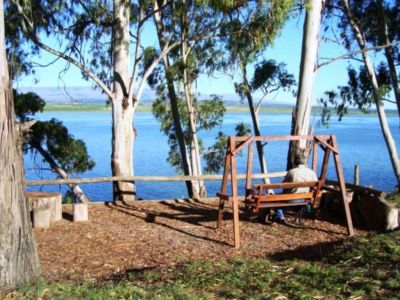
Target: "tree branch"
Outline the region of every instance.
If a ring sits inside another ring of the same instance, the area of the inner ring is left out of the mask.
[[[136,100],[135,106],[137,106],[138,102],[140,99],[142,94],[148,77],[150,76],[154,69],[161,60],[162,59],[174,48],[181,44],[179,43],[181,42],[176,42],[168,46],[169,42],[167,42],[166,46],[157,58],[153,62],[145,72],[143,76],[136,95],[137,102]]]
[[[22,27],[24,31],[37,46],[51,54],[61,58],[70,63],[71,63],[77,67],[96,83],[110,98],[113,98],[113,94],[111,90],[107,87],[105,83],[101,81],[99,77],[95,74],[83,64],[77,61],[63,52],[57,50],[41,42],[35,34],[34,25],[26,15],[23,10],[18,0],[11,0],[12,2],[17,8],[18,13],[21,15],[24,21],[22,23]]]
[[[315,70],[316,71],[320,69],[322,67],[328,65],[342,59],[352,58],[350,57],[352,56],[375,50],[384,49],[382,48],[392,47],[396,45],[400,44],[400,41],[395,41],[389,44],[381,45],[363,49],[361,50],[351,51],[345,54],[339,56],[335,58],[329,60],[323,63],[318,65]]]

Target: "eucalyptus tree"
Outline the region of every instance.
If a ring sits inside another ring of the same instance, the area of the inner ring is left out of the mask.
[[[22,140],[22,152],[35,155],[39,154],[44,162],[49,166],[52,172],[62,179],[68,179],[70,174],[79,174],[92,169],[96,164],[89,156],[85,144],[82,140],[74,138],[68,131],[61,121],[54,119],[47,121],[41,121],[34,118],[37,112],[42,112],[46,104],[44,100],[34,93],[20,94],[14,90],[14,101],[15,113],[20,126],[24,127],[24,124],[33,124],[25,131],[21,130]],[[85,203],[90,201],[78,184],[68,184],[68,186],[76,198]]]
[[[169,136],[170,152],[169,161],[172,165],[176,166],[187,175],[193,175],[198,176],[202,174],[201,156],[202,148],[201,143],[196,131],[203,129],[211,129],[210,125],[215,126],[221,122],[224,109],[222,101],[217,97],[213,96],[205,101],[199,101],[198,96],[192,87],[200,74],[205,73],[210,74],[215,69],[222,54],[221,48],[217,43],[222,17],[221,12],[217,8],[224,5],[220,3],[204,3],[200,1],[180,1],[172,1],[168,8],[154,15],[160,45],[164,44],[168,37],[172,36],[180,45],[179,49],[170,52],[163,60],[164,72],[163,78],[153,81],[158,87],[158,93],[160,101],[154,104],[154,113],[161,122],[162,131]],[[194,198],[200,198],[205,196],[206,190],[203,180],[196,180],[187,183],[189,195]],[[162,3],[154,1],[155,11]],[[161,105],[171,105],[170,109],[165,107],[161,110]],[[210,113],[209,117],[205,115],[206,111]],[[168,114],[167,119],[162,114]],[[164,97],[166,92],[169,97]],[[165,125],[171,123],[169,127]]]
[[[398,75],[398,65],[400,62],[400,48],[399,44],[400,36],[400,12],[398,8],[398,2],[394,1],[389,1],[377,0],[375,1],[355,1],[349,2],[354,17],[360,22],[359,25],[365,35],[364,38],[367,43],[369,48],[377,54],[377,57],[380,57],[384,60],[378,64],[382,67],[385,61],[385,68],[381,68],[380,72],[385,72],[390,80],[390,86],[393,92],[394,97],[399,117],[400,117],[400,89]],[[351,41],[346,41],[346,45],[350,45]],[[381,99],[385,101],[389,101],[389,99]],[[379,54],[383,52],[383,57]]]
[[[8,6],[8,15],[11,24],[18,24],[18,27],[10,26],[10,44],[18,49],[27,46],[20,42],[29,41],[33,47],[33,52],[44,50],[66,61],[68,69],[71,64],[79,68],[82,73],[83,78],[90,80],[109,97],[112,108],[112,143],[111,168],[113,176],[133,176],[133,149],[136,132],[133,127],[135,113],[145,87],[146,80],[151,74],[158,63],[169,51],[179,45],[168,42],[160,49],[150,49],[143,46],[143,27],[152,20],[153,11],[146,0],[129,1],[125,0],[107,0],[85,1],[78,0],[66,1],[57,0],[45,1],[29,1],[11,0],[12,5]],[[114,199],[120,199],[124,200],[135,199],[136,193],[134,183],[117,181],[114,185]]]
[[[380,45],[387,45],[384,50],[392,87],[395,98],[398,114],[400,119],[400,87],[396,67],[400,62],[400,49],[399,45],[390,45],[395,40],[400,41],[400,12],[398,7],[398,3],[390,5],[389,3],[385,3],[381,0],[377,0],[378,23],[379,41]],[[372,35],[367,35],[367,39],[370,37],[372,41],[375,41],[373,33]]]
[[[258,114],[262,101],[257,104],[254,103],[253,92],[261,88],[265,96],[275,88],[285,88],[290,86],[294,82],[278,83],[280,76],[283,81],[283,67],[269,61],[260,62],[256,68],[254,76],[256,80],[254,85],[250,83],[247,72],[250,65],[254,63],[267,47],[272,44],[276,36],[289,16],[289,14],[295,3],[293,0],[277,1],[272,1],[258,1],[242,7],[236,7],[227,12],[228,20],[224,26],[225,35],[224,39],[227,46],[229,61],[233,66],[237,65],[241,74],[241,81],[235,84],[235,90],[241,96],[242,100],[247,100],[252,120],[254,135],[260,136],[261,132],[259,126]],[[266,173],[267,167],[263,152],[263,147],[260,141],[256,145],[260,164],[261,172]]]
[[[384,109],[383,96],[387,91],[380,81],[382,81],[382,72],[382,67],[376,69],[368,53],[369,47],[366,29],[370,25],[364,25],[372,19],[364,20],[364,15],[359,13],[362,8],[363,3],[356,1],[340,0],[329,7],[340,15],[338,26],[341,31],[340,35],[344,46],[349,50],[353,50],[351,46],[356,45],[359,51],[355,52],[360,54],[363,67],[358,77],[364,79],[365,83],[363,88],[352,89],[352,97],[358,97],[360,90],[364,92],[363,97],[359,100],[365,102],[372,101],[375,105],[384,139],[389,153],[389,155],[398,186],[400,185],[400,163],[395,143],[390,129],[387,120],[386,114]]]
[[[165,77],[165,83],[167,90],[171,111],[170,117],[172,118],[173,126],[162,126],[164,132],[169,138],[169,143],[171,147],[170,154],[168,159],[172,165],[179,166],[179,170],[183,172],[184,175],[192,175],[189,155],[187,149],[187,145],[182,124],[179,106],[179,101],[173,73],[174,68],[171,65],[171,61],[170,54],[166,55],[162,59]],[[173,25],[173,5],[169,6],[166,10],[160,12],[158,1],[153,1],[154,12],[154,21],[156,26],[158,41],[161,48],[166,44]],[[197,198],[196,191],[200,189],[196,186],[196,181],[186,181],[186,185],[189,198]],[[165,1],[160,5],[164,6],[167,2]],[[152,85],[157,84],[153,80]],[[175,152],[179,149],[179,155]]]
[[[23,168],[22,157],[18,149],[18,142],[19,138],[15,124],[15,118],[13,104],[13,97],[6,56],[5,37],[4,11],[3,0],[0,0],[0,216],[0,288],[13,288],[19,285],[28,283],[38,278],[40,272],[37,252],[32,233],[31,224],[29,218],[29,211],[27,197],[24,189]]]
[[[295,108],[292,121],[291,134],[294,135],[307,135],[310,131],[310,124],[312,101],[313,103],[312,95],[318,57],[319,39],[321,21],[323,10],[324,0],[307,0],[305,6],[306,10],[303,29],[303,36],[298,88]],[[294,162],[295,152],[307,152],[307,145],[305,140],[298,142],[291,141],[288,153],[288,164],[287,168],[290,169],[295,166]]]
[[[262,104],[266,97],[279,90],[288,91],[292,91],[292,88],[295,84],[295,80],[293,75],[288,73],[286,69],[286,64],[282,63],[278,63],[274,60],[263,60],[255,65],[254,74],[252,80],[248,81],[246,69],[242,69],[243,78],[243,82],[235,85],[236,92],[241,96],[242,100],[247,99],[252,119],[254,135],[256,136],[260,136],[261,132],[259,124],[259,112]],[[266,174],[267,168],[263,153],[263,147],[261,142],[257,142],[257,148],[261,172]],[[263,94],[256,104],[254,104],[253,97],[253,93],[259,91]],[[268,182],[268,177],[264,179]]]

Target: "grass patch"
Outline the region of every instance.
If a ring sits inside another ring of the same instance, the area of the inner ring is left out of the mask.
[[[15,293],[13,299],[365,299],[397,299],[400,294],[400,231],[391,233],[350,239],[336,245],[333,252],[317,263],[300,260],[287,260],[280,262],[264,259],[249,259],[235,258],[218,262],[204,261],[196,261],[177,266],[131,272],[124,275],[118,282],[93,285],[86,283],[71,285],[54,283],[50,284],[41,282],[35,285],[22,288]]]

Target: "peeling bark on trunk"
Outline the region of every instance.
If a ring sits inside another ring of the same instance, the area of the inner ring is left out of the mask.
[[[129,68],[130,57],[129,56],[129,32],[130,10],[130,2],[122,0],[114,0],[114,17],[113,40],[114,62],[114,95],[112,99],[112,148],[111,167],[113,176],[133,176],[133,148],[135,133],[133,126],[133,118],[134,112],[133,103],[128,103],[128,92],[130,79]],[[114,192],[114,200],[119,200],[128,201],[136,199],[136,192],[134,183],[128,182],[115,182],[113,186]]]
[[[379,87],[374,68],[367,51],[363,51],[366,49],[366,44],[363,33],[357,24],[352,14],[347,0],[342,0],[346,15],[351,26],[354,36],[357,41],[359,47],[362,52],[362,57],[370,79],[373,93],[374,100],[380,123],[383,136],[388,150],[392,165],[393,169],[397,182],[397,186],[400,186],[400,164],[395,143],[389,127],[387,120],[386,115],[380,94]]]
[[[246,95],[252,120],[253,128],[255,136],[261,136],[261,134],[259,126],[259,122],[258,111],[255,110],[253,98],[251,93],[247,88],[246,90]],[[263,147],[262,143],[259,141],[256,142],[256,147],[258,155],[261,173],[266,174],[268,171],[267,165],[264,154]],[[242,77],[244,84],[249,88],[249,84],[247,76],[247,72],[244,65],[242,64],[240,65],[241,69],[243,78]],[[270,179],[268,178],[264,178],[264,183],[268,184],[269,182],[270,184]]]
[[[393,48],[391,47],[384,47],[384,51],[389,69],[390,78],[394,93],[395,97],[398,114],[400,119],[400,88],[398,79],[395,65],[393,57],[394,57]],[[386,16],[384,10],[382,0],[377,0],[378,12],[378,16],[380,31],[380,39],[382,43],[387,45],[391,43],[389,37],[387,22]]]
[[[296,106],[294,116],[294,122],[292,122],[292,126],[291,135],[305,135],[309,133],[310,129],[310,123],[312,100],[312,95],[318,51],[319,37],[323,0],[311,0],[307,2],[312,6],[307,9],[304,24],[303,33],[302,52],[299,79],[299,88],[297,96]],[[288,164],[287,169],[294,167],[294,154],[299,151],[303,152],[307,152],[307,141],[291,142],[290,145],[288,155]]]
[[[0,226],[0,287],[7,288],[13,288],[19,285],[35,280],[39,275],[39,263],[36,249],[32,233],[31,224],[29,217],[28,201],[24,190],[22,157],[18,150],[18,134],[15,128],[15,124],[11,85],[9,80],[4,41],[4,18],[3,1],[0,0],[0,111]]]

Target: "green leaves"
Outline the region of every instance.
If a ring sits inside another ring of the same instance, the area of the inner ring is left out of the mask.
[[[197,110],[197,117],[199,129],[210,130],[216,126],[221,125],[223,121],[223,116],[226,110],[223,102],[222,98],[216,95],[211,95],[211,99],[201,101]]]
[[[346,86],[337,86],[337,91],[326,91],[323,96],[317,101],[322,105],[321,118],[323,125],[327,125],[328,124],[332,114],[335,113],[339,118],[340,122],[346,113],[348,113],[348,108],[351,107],[356,108],[364,113],[368,113],[374,102],[373,93],[373,88],[365,66],[361,66],[358,71],[351,66],[348,69],[348,81]],[[390,86],[390,79],[387,67],[385,64],[381,63],[377,68],[377,77],[379,88],[380,97],[381,99],[388,95],[391,89]]]
[[[32,93],[20,94],[15,90],[13,90],[14,105],[15,113],[20,122],[30,121],[30,116],[34,116],[37,112],[42,112],[45,105],[46,104],[44,100],[40,98],[37,94]]]
[[[82,140],[76,139],[69,133],[67,128],[62,123],[62,122],[52,118],[50,121],[39,121],[32,127],[32,131],[30,137],[27,141],[29,150],[35,151],[40,147],[45,149],[58,164],[58,165],[68,173],[82,173],[95,167],[95,163],[88,155],[85,143]]]
[[[254,74],[253,78],[251,82],[251,86],[253,91],[260,89],[266,94],[279,89],[286,90],[290,90],[290,88],[296,84],[295,79],[293,75],[287,72],[286,68],[286,64],[282,63],[278,63],[274,60],[263,60],[255,66]]]
[[[68,173],[81,173],[91,169],[95,166],[95,162],[89,157],[85,144],[82,140],[76,139],[71,135],[61,121],[52,118],[50,121],[38,121],[31,127],[31,131],[24,137],[24,143],[23,148],[26,153],[27,151],[38,152],[43,156],[43,161],[49,163],[52,168],[52,162],[56,162],[58,166]],[[34,93],[20,94],[14,91],[14,103],[16,115],[19,122],[25,122],[33,119],[32,117],[38,112],[42,112],[46,102]]]

